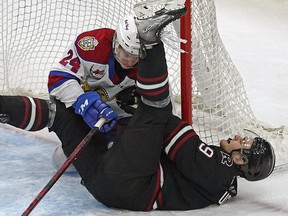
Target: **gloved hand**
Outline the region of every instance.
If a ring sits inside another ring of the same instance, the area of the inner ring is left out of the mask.
[[[136,90],[136,86],[132,86],[128,88],[123,90],[116,95],[116,101],[117,105],[127,113],[132,114],[134,113],[138,105],[138,101],[140,97]]]
[[[100,118],[100,117],[104,117],[107,121],[99,130],[102,132],[107,132],[113,128],[115,126],[117,118],[117,114],[110,108],[111,107],[101,100],[101,96],[96,92],[86,92],[79,96],[76,101],[73,105],[74,110],[75,108],[75,113],[78,114],[82,115],[83,118],[86,123],[92,128]]]

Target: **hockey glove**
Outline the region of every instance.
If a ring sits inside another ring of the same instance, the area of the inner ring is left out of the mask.
[[[80,114],[83,118],[86,123],[92,128],[96,123],[99,119],[100,117],[104,117],[107,121],[100,129],[101,132],[107,132],[109,131],[115,126],[117,118],[117,114],[110,108],[111,107],[101,100],[101,96],[96,92],[86,92],[88,93],[84,93],[78,97],[76,101],[73,105],[76,114]]]
[[[117,105],[127,113],[132,114],[133,114],[136,109],[138,105],[138,101],[140,96],[137,92],[136,90],[136,86],[132,86],[128,88],[123,90],[117,94],[116,99]]]

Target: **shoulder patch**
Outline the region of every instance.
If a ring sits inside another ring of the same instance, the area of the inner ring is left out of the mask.
[[[83,50],[86,51],[90,50],[94,50],[95,48],[98,44],[99,43],[97,39],[94,38],[96,37],[86,36],[84,37],[78,42],[78,46]]]

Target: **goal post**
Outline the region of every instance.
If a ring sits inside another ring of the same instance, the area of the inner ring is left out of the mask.
[[[217,145],[220,139],[227,138],[237,133],[242,133],[246,127],[271,142],[274,147],[277,157],[276,162],[277,166],[288,163],[288,136],[287,127],[272,128],[268,125],[257,120],[254,115],[247,96],[241,76],[225,48],[218,31],[217,24],[216,10],[214,0],[185,0],[188,12],[180,21],[180,37],[188,41],[180,45],[177,41],[172,42],[173,47],[181,48],[187,52],[182,53],[165,45],[167,61],[172,92],[176,102],[180,104],[177,108],[177,114],[192,125],[205,143]],[[53,65],[62,58],[68,46],[81,32],[103,27],[114,29],[121,18],[125,15],[134,13],[133,6],[141,0],[22,0],[2,0],[0,4],[1,18],[0,26],[1,30],[0,55],[0,94],[13,95],[28,95],[48,99],[47,81],[49,72]],[[173,35],[178,35],[173,24],[166,26],[167,31]],[[161,0],[161,4],[156,7],[161,7],[165,1]]]
[[[184,38],[188,41],[185,43],[181,43],[181,49],[185,51],[185,53],[182,53],[180,58],[181,72],[181,81],[180,79],[181,87],[180,91],[181,97],[181,115],[182,119],[190,124],[192,124],[192,99],[193,101],[192,92],[192,35],[191,28],[192,30],[191,13],[191,5],[190,1],[185,1],[185,5],[187,9],[187,14],[180,19],[180,38]]]

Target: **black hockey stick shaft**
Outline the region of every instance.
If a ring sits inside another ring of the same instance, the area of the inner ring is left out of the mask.
[[[37,196],[31,203],[27,209],[22,213],[22,216],[28,216],[36,206],[48,192],[53,186],[61,176],[72,163],[77,157],[88,143],[90,142],[94,135],[98,133],[99,130],[105,122],[107,120],[104,118],[100,118],[98,122],[95,125],[83,139],[78,145],[75,149],[63,164],[54,175],[41,191]]]

